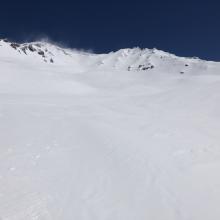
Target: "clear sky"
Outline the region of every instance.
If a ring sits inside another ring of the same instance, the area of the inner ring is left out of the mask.
[[[75,1],[57,0],[40,0],[36,1],[32,0],[6,1],[0,1],[0,37],[18,41],[32,41],[44,37],[48,37],[54,41],[60,42],[70,47],[85,49],[90,49],[98,53],[107,52],[118,49],[138,46],[144,48],[156,48],[171,52],[181,56],[197,56],[206,59],[220,61],[220,2],[203,1],[153,0],[147,0],[143,1],[137,0],[118,1],[112,0],[105,1],[93,0],[81,0]]]

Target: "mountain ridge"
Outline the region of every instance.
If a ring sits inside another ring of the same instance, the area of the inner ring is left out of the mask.
[[[28,62],[39,63],[55,64],[55,66],[68,66],[80,72],[91,70],[106,70],[108,69],[124,71],[143,71],[147,72],[156,70],[171,73],[177,73],[181,74],[195,72],[193,71],[199,69],[202,71],[206,71],[208,67],[213,72],[217,72],[220,65],[218,62],[202,60],[196,57],[179,57],[175,55],[155,48],[151,49],[146,48],[142,49],[138,47],[121,49],[117,51],[113,51],[105,54],[97,54],[90,52],[81,51],[76,49],[64,48],[52,43],[40,41],[28,43],[15,43],[2,39],[0,42],[0,58],[9,60],[13,58],[25,62],[25,57],[28,57]]]
[[[69,48],[59,45],[55,43],[51,43],[47,41],[41,40],[43,41],[37,41],[21,43],[14,42],[7,39],[0,39],[0,42],[4,42],[11,45],[12,48],[17,49],[17,48],[22,49],[28,49],[33,52],[36,50],[32,48],[32,46],[41,47],[55,47],[58,49],[62,50],[66,50],[76,51],[80,53],[94,55],[105,55],[120,52],[125,54],[125,55],[132,51],[142,51],[143,53],[147,51],[153,54],[156,53],[159,55],[159,54],[162,56],[169,56],[181,58],[201,60],[203,60],[198,57],[194,56],[195,57],[188,57],[178,56],[172,53],[167,52],[156,48],[148,49],[150,48],[141,48],[137,46],[138,47],[126,48],[122,48],[118,50],[114,51],[111,51],[107,53],[96,53],[89,51],[80,50],[80,49]],[[202,61],[206,61],[208,60],[204,60]],[[214,62],[216,61],[212,61],[210,62]],[[26,52],[24,51],[23,51],[24,53]]]

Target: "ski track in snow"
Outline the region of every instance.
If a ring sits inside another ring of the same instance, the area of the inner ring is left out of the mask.
[[[219,205],[220,201],[220,134],[220,76],[218,72],[220,64],[211,62],[191,61],[193,66],[189,73],[179,74],[181,58],[169,58],[164,69],[144,71],[113,70],[116,61],[131,63],[132,57],[126,62],[122,60],[131,52],[127,50],[106,56],[100,55],[94,63],[107,63],[104,69],[79,69],[86,62],[79,56],[77,66],[69,61],[64,65],[43,63],[30,56],[27,64],[21,54],[19,56],[5,46],[6,53],[0,53],[0,211],[0,220],[97,220],[173,220],[186,220],[205,219],[218,220],[220,215]],[[88,59],[86,65],[92,66],[94,62]],[[62,56],[58,54],[54,59],[63,60]],[[137,56],[133,59],[137,62]]]

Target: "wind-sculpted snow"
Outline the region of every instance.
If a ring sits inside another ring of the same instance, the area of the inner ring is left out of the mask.
[[[54,45],[39,42],[19,45],[15,50],[9,42],[0,41],[0,219],[5,220],[129,220],[208,220],[219,220],[220,186],[220,64],[192,58],[182,58],[157,50],[133,48],[99,55],[60,48]],[[37,48],[36,44],[41,44],[40,50],[46,52],[44,57],[28,47]],[[22,52],[24,45],[26,50]],[[50,62],[51,57],[54,62]]]

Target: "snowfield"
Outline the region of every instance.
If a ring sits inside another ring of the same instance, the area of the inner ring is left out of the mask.
[[[220,214],[220,63],[204,61],[197,58],[183,58],[155,49],[125,49],[107,54],[95,54],[66,49],[47,43],[38,42],[30,44],[14,45],[1,39],[0,44],[0,220],[220,220]]]

